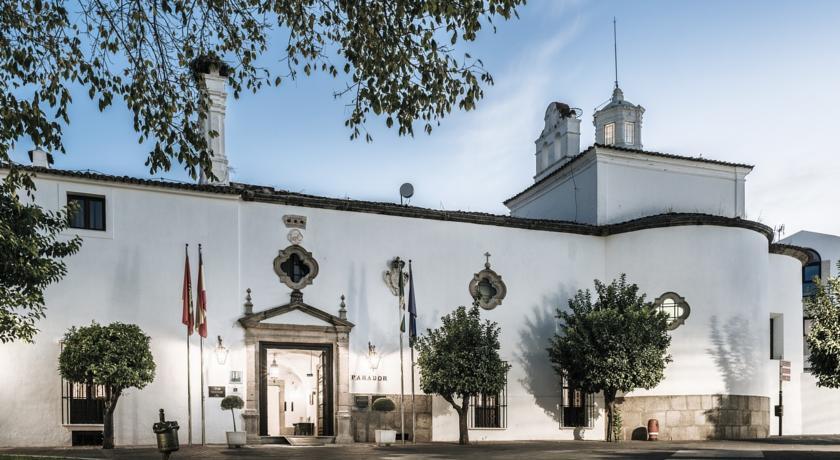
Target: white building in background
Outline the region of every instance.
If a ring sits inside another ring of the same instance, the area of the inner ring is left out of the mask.
[[[334,442],[370,441],[379,421],[368,412],[373,397],[400,394],[398,302],[385,278],[395,257],[413,261],[420,330],[438,326],[440,316],[474,301],[467,286],[474,280],[492,285],[481,315],[501,325],[502,355],[511,365],[505,392],[478,399],[469,420],[472,440],[602,439],[604,420],[602,398],[575,391],[574,382],[558,382],[544,350],[556,328],[554,315],[578,289],[592,288],[594,279],[611,280],[623,273],[673,318],[672,362],[658,387],[623,395],[624,436],[639,436],[649,417],[659,419],[663,439],[756,438],[775,432],[777,420],[770,411],[778,395],[778,358],[791,361],[794,372],[785,386],[785,434],[808,432],[809,394],[803,392],[801,273],[813,251],[774,243],[772,229],[744,218],[744,181],[752,166],[641,150],[642,108],[626,102],[617,87],[611,103],[595,114],[596,145],[580,151],[579,112],[559,103],[550,103],[536,147],[536,182],[507,201],[511,216],[425,209],[400,205],[305,195],[268,187],[229,182],[223,136],[214,145],[214,173],[221,183],[185,184],[52,169],[46,154],[35,151],[28,170],[37,175],[36,203],[54,211],[75,200],[83,209],[65,234],[83,237],[82,250],[68,259],[68,276],[47,290],[47,313],[34,344],[17,343],[0,345],[0,404],[11,417],[0,419],[0,445],[65,445],[94,442],[101,429],[95,388],[75,388],[63,383],[56,369],[62,335],[71,326],[118,321],[136,323],[150,336],[157,367],[156,380],[143,390],[126,392],[116,411],[116,443],[123,445],[152,444],[158,407],[180,423],[182,443],[187,441],[187,381],[184,326],[180,322],[184,244],[189,244],[195,277],[198,244],[202,244],[208,297],[209,338],[205,346],[205,388],[201,389],[197,337],[192,339],[192,442],[200,441],[200,392],[206,393],[206,442],[222,443],[231,417],[218,408],[220,394],[241,394],[247,403],[242,418],[251,442],[296,442],[313,433]],[[417,396],[417,440],[452,441],[458,439],[457,416],[439,397]],[[223,134],[225,98],[215,94],[224,90],[211,75],[211,126]],[[380,422],[396,428],[394,413]],[[214,74],[218,70],[210,66],[197,71]],[[217,355],[217,336],[225,350]]]
[[[840,417],[838,417],[836,408],[840,406],[840,390],[818,387],[816,377],[809,372],[808,365],[808,348],[804,341],[804,336],[809,330],[811,321],[806,312],[803,316],[803,327],[799,330],[803,333],[804,365],[804,372],[801,379],[803,396],[803,434],[834,434],[840,432]],[[802,275],[802,293],[803,299],[813,295],[815,290],[814,277],[823,279],[840,276],[838,272],[838,262],[840,262],[840,236],[819,233],[808,231],[800,231],[780,241],[785,244],[805,248],[812,252],[809,262],[803,266]]]

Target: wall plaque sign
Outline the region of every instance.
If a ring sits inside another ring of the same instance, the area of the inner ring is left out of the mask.
[[[351,381],[387,381],[387,375],[383,375],[369,374],[371,375],[363,374],[351,374]]]
[[[224,398],[226,395],[226,386],[208,386],[208,397],[213,398]]]

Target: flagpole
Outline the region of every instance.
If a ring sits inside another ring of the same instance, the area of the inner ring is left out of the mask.
[[[204,379],[204,360],[203,345],[204,339],[202,336],[200,339],[200,358],[201,374],[200,378],[201,392],[201,442],[202,446],[206,445],[205,432],[205,402]]]
[[[190,359],[190,332],[188,328],[187,335],[187,382],[188,412],[188,446],[192,447],[192,424],[191,401],[191,382]]]
[[[190,338],[193,326],[191,319],[192,312],[191,297],[191,287],[187,281],[187,276],[185,276],[185,293],[188,297],[188,300],[181,299],[184,303],[184,308],[188,309],[186,314],[187,324],[186,336],[187,364],[187,390],[188,430],[188,446],[192,447],[192,434],[191,389],[191,376],[190,363],[191,359],[190,344]],[[189,274],[188,255],[188,242],[185,246],[185,263],[187,275]]]
[[[403,446],[405,443],[405,433],[404,426],[405,422],[404,393],[404,360],[403,353],[404,319],[404,287],[402,267],[404,263],[397,257],[397,266],[399,273],[399,296],[400,330],[400,416],[400,435]]]
[[[412,407],[412,443],[416,445],[416,438],[415,434],[416,422],[415,395],[415,386],[414,379],[415,381],[414,358],[414,348],[413,343],[410,343],[411,363],[411,391],[412,395],[411,399]]]
[[[409,338],[411,369],[411,377],[412,429],[412,443],[416,445],[416,417],[415,394],[415,365],[414,350],[415,334],[416,334],[414,320],[415,322],[416,311],[412,310],[412,308],[416,308],[416,306],[409,305]],[[410,282],[409,293],[409,303],[414,304],[413,279],[413,275],[411,265],[412,261],[409,259],[409,278]]]
[[[196,315],[196,325],[199,329],[200,345],[200,381],[201,403],[201,442],[202,446],[206,445],[205,405],[205,400],[204,375],[205,371],[204,366],[204,358],[203,345],[206,334],[206,299],[204,290],[205,286],[202,250],[202,245],[198,244],[199,254],[199,266],[198,287],[198,297],[196,305],[196,311],[201,313]],[[200,324],[197,319],[200,319]]]

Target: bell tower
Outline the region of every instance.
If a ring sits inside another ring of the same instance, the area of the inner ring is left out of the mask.
[[[633,104],[625,100],[621,89],[616,85],[611,99],[606,105],[595,112],[593,122],[595,126],[596,144],[611,145],[640,150],[642,149],[641,132],[642,119],[645,110],[642,106]]]
[[[644,110],[642,106],[632,104],[624,99],[623,91],[619,88],[618,75],[617,44],[616,21],[614,17],[614,43],[615,85],[611,99],[602,107],[595,110],[593,123],[596,129],[596,144],[610,145],[638,150],[642,150],[641,133],[641,126]]]

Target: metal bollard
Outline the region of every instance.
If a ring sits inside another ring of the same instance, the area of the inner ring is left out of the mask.
[[[156,435],[158,449],[162,454],[164,460],[168,460],[172,452],[179,450],[178,432],[179,428],[177,421],[165,421],[164,409],[160,409],[159,414],[160,422],[153,424],[153,430]]]

